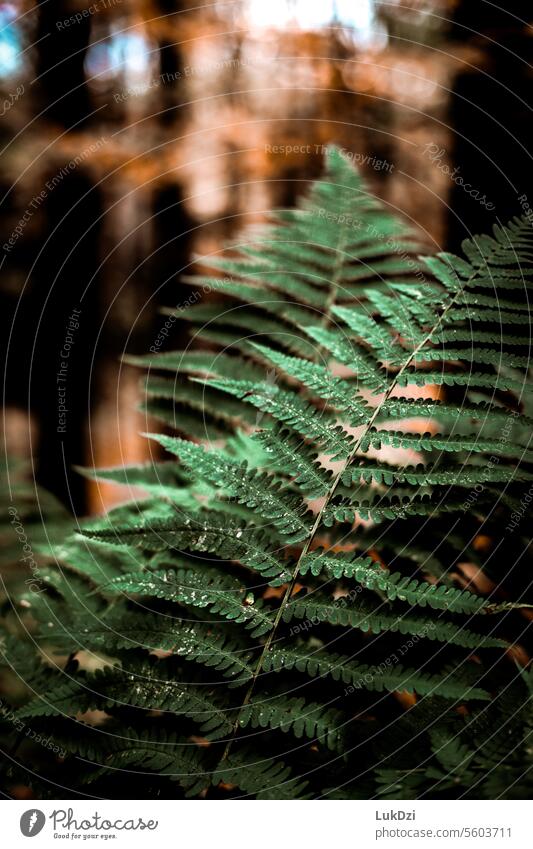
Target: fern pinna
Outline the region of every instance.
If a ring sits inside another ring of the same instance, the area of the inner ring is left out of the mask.
[[[146,494],[90,522],[52,551],[41,571],[42,592],[20,596],[16,611],[5,616],[5,657],[29,690],[15,714],[21,722],[44,728],[69,754],[62,764],[41,765],[42,754],[14,752],[8,778],[15,782],[23,771],[42,793],[115,796],[118,785],[140,795],[268,799],[526,796],[530,791],[531,673],[526,669],[527,581],[520,561],[523,529],[512,536],[505,529],[533,481],[527,409],[530,308],[527,296],[533,283],[533,236],[525,218],[464,243],[464,258],[444,253],[416,260],[418,237],[374,199],[340,151],[328,151],[325,174],[293,209],[275,214],[268,225],[246,233],[225,255],[201,260],[205,272],[184,282],[222,293],[226,300],[178,309],[201,345],[129,360],[147,369],[145,411],[165,424],[167,432],[146,434],[167,458],[145,466],[96,471],[96,477],[144,489]]]

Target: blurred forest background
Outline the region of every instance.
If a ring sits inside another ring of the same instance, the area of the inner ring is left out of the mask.
[[[374,192],[412,221],[431,250],[456,249],[461,239],[520,213],[533,196],[531,94],[533,39],[531,3],[506,0],[505,9],[487,0],[264,0],[200,3],[170,0],[14,0],[0,4],[1,224],[1,305],[5,438],[10,458],[32,459],[35,478],[78,514],[100,512],[124,497],[115,486],[90,483],[73,471],[72,465],[106,466],[148,459],[145,420],[135,409],[140,399],[137,370],[120,362],[123,353],[146,353],[154,343],[165,320],[157,310],[185,303],[192,289],[179,281],[196,257],[215,252],[244,225],[263,220],[271,207],[290,206],[322,168],[322,146],[335,141],[353,156]],[[177,320],[160,350],[183,347],[183,328]],[[67,410],[58,433],[58,386],[64,386]],[[67,366],[61,366],[65,340],[70,345]]]

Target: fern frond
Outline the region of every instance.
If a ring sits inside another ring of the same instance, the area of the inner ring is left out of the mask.
[[[340,681],[349,686],[348,694],[360,689],[366,689],[379,692],[401,690],[452,699],[476,699],[487,700],[491,697],[484,689],[475,686],[468,681],[462,681],[460,673],[456,677],[449,675],[427,674],[415,669],[404,669],[401,664],[393,665],[382,664],[382,667],[372,667],[366,664],[355,664],[349,657],[321,650],[309,651],[302,647],[293,649],[275,648],[270,649],[265,657],[264,670],[278,672],[296,670],[313,677],[330,677],[335,681]]]
[[[290,477],[305,496],[312,499],[324,496],[328,493],[332,475],[331,471],[323,467],[318,460],[317,452],[304,443],[302,439],[290,431],[275,425],[271,430],[256,431],[253,436],[254,440],[259,443],[268,455],[267,466]]]
[[[232,727],[229,710],[222,708],[209,687],[176,681],[171,669],[167,670],[162,662],[154,664],[141,663],[130,664],[124,669],[108,666],[89,674],[72,677],[62,674],[57,676],[57,682],[49,687],[45,698],[38,696],[16,712],[17,717],[23,720],[46,716],[73,716],[92,710],[110,711],[127,708],[136,708],[146,711],[157,711],[186,717],[198,724],[200,734],[211,741],[231,733]]]
[[[239,724],[241,728],[250,727],[257,729],[277,729],[285,733],[291,732],[298,739],[307,738],[313,741],[316,740],[334,751],[341,751],[345,742],[344,714],[340,711],[314,702],[308,702],[303,698],[263,694],[252,698],[240,713]]]
[[[210,385],[237,397],[254,406],[261,411],[270,414],[276,421],[291,427],[297,433],[306,438],[313,439],[318,447],[329,454],[334,455],[334,459],[344,458],[349,455],[354,440],[343,428],[336,424],[333,417],[323,412],[319,412],[308,403],[301,400],[297,394],[288,390],[283,390],[276,386],[266,386],[239,381],[210,381]]]
[[[204,478],[217,487],[223,489],[226,495],[251,508],[262,518],[271,521],[279,533],[287,537],[288,541],[296,542],[306,538],[310,530],[310,515],[307,510],[305,503],[279,481],[261,472],[249,471],[246,461],[239,463],[230,459],[223,452],[207,451],[202,447],[187,441],[163,435],[150,434],[150,438],[156,440],[168,450],[177,455],[184,464],[201,478]]]
[[[213,783],[223,782],[236,785],[248,796],[253,796],[259,800],[309,798],[305,793],[307,782],[300,779],[291,777],[291,770],[283,762],[269,758],[257,759],[253,752],[241,751],[225,761],[223,766],[219,767],[213,776]]]
[[[93,617],[80,621],[62,623],[58,630],[45,630],[42,635],[42,640],[71,652],[88,648],[107,653],[141,648],[149,652],[160,651],[167,652],[215,669],[238,685],[249,679],[253,673],[249,663],[252,654],[235,638],[212,632],[207,624],[199,622],[189,622],[153,613],[137,613],[120,611],[106,617],[106,630],[102,630],[102,622]]]
[[[458,623],[444,621],[440,618],[395,612],[382,605],[372,605],[363,601],[354,602],[349,596],[341,596],[335,599],[324,597],[317,593],[311,593],[303,598],[296,597],[288,603],[283,612],[283,620],[288,623],[295,619],[359,629],[377,635],[384,632],[415,635],[418,639],[428,639],[457,645],[467,648],[506,648],[506,642],[473,632]]]
[[[302,195],[294,209],[273,213],[268,222],[236,237],[225,254],[199,258],[205,273],[184,280],[198,291],[202,282],[226,301],[222,310],[214,298],[178,312],[203,347],[128,359],[148,371],[143,409],[185,438],[153,436],[176,457],[170,462],[85,473],[103,480],[140,488],[147,494],[83,524],[82,534],[39,548],[38,588],[22,587],[5,599],[1,674],[26,678],[20,720],[49,726],[76,758],[65,759],[66,779],[53,764],[49,781],[105,794],[117,769],[140,775],[149,795],[174,794],[164,784],[176,774],[186,793],[195,797],[315,798],[327,795],[361,798],[450,797],[527,794],[531,736],[530,673],[517,674],[511,656],[525,658],[527,620],[515,610],[527,604],[526,531],[533,467],[529,362],[530,292],[533,286],[533,229],[525,216],[464,243],[462,256],[413,257],[420,249],[416,235],[372,197],[346,158],[334,148],[327,153],[325,176]],[[91,729],[73,718],[92,710],[102,711],[102,726]],[[97,764],[74,776],[80,757]]]
[[[68,741],[80,757],[100,766],[86,774],[85,779],[86,783],[93,783],[103,776],[108,775],[118,778],[134,771],[151,772],[160,776],[165,776],[178,783],[184,788],[186,797],[195,797],[210,785],[210,778],[206,768],[205,755],[202,750],[171,732],[152,730],[139,733],[129,728],[123,730],[122,734],[108,735],[105,741],[96,751],[91,748],[87,750],[78,744],[73,746],[74,740]]]
[[[278,557],[265,533],[252,527],[244,527],[220,513],[213,511],[204,511],[198,516],[177,515],[176,519],[168,520],[163,523],[136,521],[128,525],[115,526],[109,519],[83,528],[83,534],[90,538],[116,545],[136,546],[155,552],[169,549],[208,552],[224,559],[241,561],[246,565],[268,578],[275,578],[282,583],[291,575]]]
[[[264,610],[260,599],[256,602],[253,595],[238,580],[218,569],[206,569],[201,567],[176,570],[171,569],[121,576],[113,580],[106,589],[110,592],[133,594],[160,598],[187,606],[202,608],[208,607],[212,614],[218,614],[239,624],[246,623],[246,628],[252,630],[252,636],[257,637],[269,631],[272,626],[272,618],[269,614],[268,608]]]
[[[333,377],[332,373],[325,367],[301,358],[291,357],[268,348],[265,346],[253,345],[263,356],[291,377],[295,378],[303,383],[308,391],[312,392],[332,406],[345,412],[348,424],[355,427],[366,422],[369,412],[369,408],[362,400],[358,400],[353,387],[349,382]]]
[[[392,574],[368,557],[361,557],[354,553],[339,553],[333,554],[327,551],[315,550],[302,558],[300,571],[302,575],[310,573],[316,576],[323,575],[329,580],[342,577],[355,578],[364,588],[382,591],[390,601],[398,600],[407,602],[413,606],[429,607],[438,610],[447,610],[453,613],[477,613],[491,608],[483,598],[465,590],[460,590],[442,585],[431,584],[404,576],[398,572]]]

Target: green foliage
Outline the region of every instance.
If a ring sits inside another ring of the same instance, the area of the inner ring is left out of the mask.
[[[51,765],[46,780],[56,781],[64,767],[78,792],[90,781],[92,794],[113,795],[110,779],[119,772],[135,793],[215,798],[391,798],[526,795],[530,754],[531,672],[518,673],[509,656],[511,643],[524,641],[527,580],[513,567],[522,531],[506,538],[505,528],[521,508],[533,478],[533,456],[528,444],[532,420],[522,399],[529,387],[527,336],[533,234],[525,218],[464,243],[464,258],[444,254],[416,260],[417,237],[373,198],[345,158],[334,148],[327,155],[326,173],[292,209],[273,214],[270,225],[250,232],[227,255],[207,260],[208,276],[187,278],[187,284],[215,289],[227,308],[201,302],[182,314],[209,349],[172,351],[128,360],[148,369],[146,409],[164,422],[170,432],[149,437],[169,454],[150,465],[89,472],[147,494],[82,525],[82,532],[47,551],[42,593],[21,592],[15,612],[6,611],[5,667],[27,683],[16,717],[37,727],[47,721],[68,752],[64,765]],[[92,762],[76,775],[77,756]],[[90,728],[94,710],[102,724]]]
[[[348,686],[345,691],[346,695],[363,688],[380,692],[386,690],[391,692],[398,691],[415,692],[421,695],[430,694],[452,699],[490,699],[489,694],[484,690],[461,680],[461,676],[445,675],[428,675],[413,669],[405,669],[400,665],[385,664],[385,668],[353,663],[349,656],[341,655],[320,650],[309,654],[303,649],[296,648],[286,649],[270,648],[265,657],[264,666],[266,671],[272,670],[278,672],[294,669],[309,676],[331,677],[334,681],[341,681]]]

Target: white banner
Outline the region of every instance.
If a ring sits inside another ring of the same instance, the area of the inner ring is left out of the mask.
[[[529,812],[532,806],[526,801],[424,801],[414,802],[338,801],[297,801],[293,802],[132,800],[34,801],[4,801],[1,818],[2,825],[1,844],[7,848],[32,845],[36,849],[67,844],[126,847],[156,847],[160,849],[192,849],[211,846],[221,849],[326,849],[333,846],[351,849],[421,847],[464,849],[493,846],[505,849],[527,849],[533,845]]]

